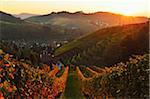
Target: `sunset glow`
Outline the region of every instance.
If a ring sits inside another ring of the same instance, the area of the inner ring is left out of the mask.
[[[0,3],[0,10],[6,12],[14,14],[25,13],[41,14],[45,14],[49,13],[53,11],[57,12],[60,11],[65,11],[76,12],[76,11],[91,12],[104,11],[116,13],[132,16],[150,16],[150,11],[148,7],[149,2],[150,4],[149,0],[1,0]]]

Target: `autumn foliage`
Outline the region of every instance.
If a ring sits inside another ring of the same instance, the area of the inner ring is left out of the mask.
[[[149,55],[146,54],[142,56],[140,55],[136,55],[131,58],[125,63],[121,62],[110,67],[106,67],[102,69],[98,69],[103,71],[92,77],[87,78],[85,77],[84,76],[80,70],[78,66],[77,68],[77,74],[79,79],[81,83],[81,89],[83,93],[87,96],[91,98],[99,98],[97,99],[106,98],[111,98],[115,97],[124,98],[147,98],[148,96],[148,75],[148,71]],[[138,87],[136,86],[138,83]],[[138,88],[139,86],[140,88],[140,89]],[[93,68],[95,69],[97,68]]]
[[[35,67],[31,64],[28,64],[24,62],[21,62],[9,56],[12,56],[9,54],[4,53],[1,49],[0,52],[0,58],[1,56],[0,65],[0,99],[9,98],[24,98],[45,99],[53,99],[56,97],[60,94],[64,92],[66,80],[67,80],[68,72],[68,66],[63,73],[60,77],[57,77],[55,76],[58,71],[59,71],[57,66],[53,64],[52,63],[53,70],[50,70],[50,67],[44,63],[42,67]]]

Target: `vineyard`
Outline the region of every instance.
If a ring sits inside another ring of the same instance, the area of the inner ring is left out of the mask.
[[[112,97],[121,98],[128,98],[126,99],[133,98],[148,98],[148,89],[149,91],[148,79],[149,71],[148,73],[149,65],[148,67],[149,61],[149,57],[148,55],[145,55],[141,56],[135,56],[132,58],[130,58],[128,62],[124,63],[119,63],[109,68],[105,67],[104,69],[96,68],[98,67],[88,68],[84,68],[84,72],[78,67],[76,68],[78,75],[78,77],[82,85],[81,88],[82,92],[86,95],[85,96],[89,97],[93,99],[94,98],[102,99],[103,98],[114,98]],[[92,75],[95,74],[92,78],[88,72],[89,70]],[[97,73],[96,73],[92,71],[97,71]],[[101,72],[98,72],[99,71]]]
[[[7,54],[0,50],[0,55],[1,59],[0,64],[0,99],[8,98],[12,99],[17,98],[24,98],[33,99],[31,98],[38,99],[36,98],[44,99],[42,98],[54,99],[55,97],[59,97],[60,94],[63,93],[63,92],[65,88],[65,84],[67,79],[68,73],[68,68],[67,65],[64,71],[63,69],[63,73],[60,73],[58,78],[56,75],[56,73],[62,71],[57,69],[59,68],[53,64],[52,65],[52,69],[53,67],[52,71],[49,66],[45,64],[40,68],[41,67],[34,67],[30,64],[25,63],[18,61],[15,59],[11,58],[12,55]]]
[[[80,95],[82,94],[85,98],[95,99],[114,98],[123,98],[127,99],[136,98],[148,98],[149,96],[148,89],[149,91],[149,56],[148,54],[140,55],[135,55],[131,57],[130,57],[128,61],[123,63],[123,62],[118,63],[112,66],[100,68],[101,67],[91,66],[68,66],[64,65],[60,70],[55,64],[51,64],[51,66],[44,64],[41,66],[35,66],[26,62],[23,62],[16,59],[11,54],[3,52],[3,50],[0,50],[0,99],[8,98],[11,99],[18,99],[22,98],[33,99],[45,99],[66,98],[70,98],[72,97],[68,95],[70,92],[80,94],[76,96],[81,99]],[[74,88],[78,88],[75,86],[81,87],[77,89]],[[80,84],[80,86],[76,85],[74,84]],[[75,78],[77,77],[78,79]]]

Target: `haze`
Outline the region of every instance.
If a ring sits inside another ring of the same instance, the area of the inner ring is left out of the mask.
[[[145,16],[149,17],[150,15],[150,11],[148,7],[149,2],[150,4],[149,0],[81,0],[83,1],[79,0],[1,0],[0,3],[0,10],[8,13],[15,14],[24,13],[41,14],[45,14],[49,13],[53,11],[57,12],[60,11],[67,11],[71,12],[82,11],[87,13],[101,11],[117,13],[126,15],[131,16]]]

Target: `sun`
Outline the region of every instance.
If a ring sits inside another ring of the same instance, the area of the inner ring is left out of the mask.
[[[128,16],[135,16],[139,14],[140,16],[140,13],[145,14],[145,15],[149,12],[147,12],[145,7],[141,8],[137,6],[128,5],[128,6],[122,9],[116,9],[116,11],[114,11]]]
[[[148,0],[94,0],[90,1],[92,0],[87,0],[89,4],[88,6],[93,5],[95,7],[95,11],[102,10],[102,11],[106,11],[110,12],[117,13],[129,16],[135,16],[139,15],[141,16],[143,15],[148,16],[150,13],[148,10]]]
[[[112,9],[113,12],[122,14],[128,16],[132,16],[136,15],[137,11],[136,9],[132,9],[132,10],[129,8],[125,8],[127,9],[117,9],[113,11]]]
[[[25,13],[43,14],[49,13],[52,11],[60,11],[64,10],[72,12],[80,11],[87,12],[95,12],[99,11],[110,12],[121,14],[129,16],[150,16],[150,12],[148,9],[149,0],[0,0],[0,10],[11,13],[15,14],[18,13],[22,13],[27,12]]]

